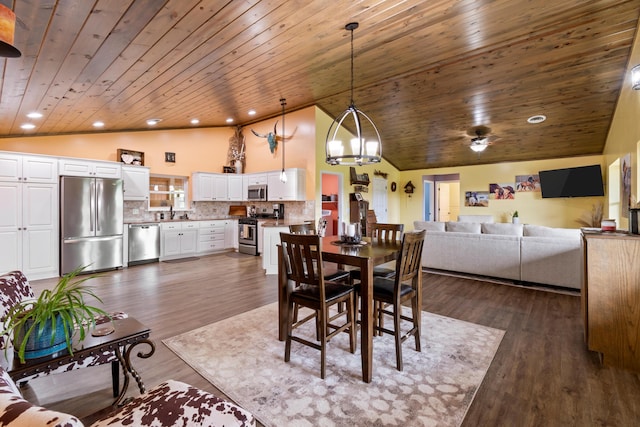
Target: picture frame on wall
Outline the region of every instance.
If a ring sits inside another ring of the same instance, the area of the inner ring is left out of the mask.
[[[527,175],[515,175],[516,192],[540,192],[540,180],[538,174],[531,174]]]
[[[135,165],[144,166],[144,152],[137,151],[125,149],[117,149],[117,157],[118,161],[128,165]]]

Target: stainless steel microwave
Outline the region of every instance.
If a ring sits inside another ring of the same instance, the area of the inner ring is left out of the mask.
[[[249,185],[248,188],[247,200],[254,201],[267,201],[267,185]]]

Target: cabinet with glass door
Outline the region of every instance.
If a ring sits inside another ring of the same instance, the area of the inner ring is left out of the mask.
[[[168,210],[172,207],[174,211],[178,210],[183,211],[188,209],[188,178],[181,176],[157,175],[151,174],[149,181],[149,210]]]

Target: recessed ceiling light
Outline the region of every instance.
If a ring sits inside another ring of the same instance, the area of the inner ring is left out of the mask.
[[[105,123],[101,121],[97,121],[93,123],[93,127],[100,128],[100,127],[104,127]]]
[[[32,119],[36,119],[44,117],[43,116],[43,114],[38,112],[31,112],[27,114],[27,117]]]
[[[248,111],[248,114],[252,116],[256,114],[256,111],[252,109]]]
[[[26,123],[21,125],[21,128],[25,130],[30,130],[35,129],[36,126],[35,125],[30,123]]]
[[[535,124],[541,123],[545,121],[546,120],[546,116],[544,115],[536,115],[529,117],[527,120],[528,123]]]
[[[190,123],[194,125],[196,125],[200,123],[199,119],[195,118],[191,119]]]
[[[228,123],[233,123],[234,121],[234,119],[232,118],[227,118],[226,121]]]
[[[159,123],[162,119],[149,119],[145,122],[150,126],[154,126]]]

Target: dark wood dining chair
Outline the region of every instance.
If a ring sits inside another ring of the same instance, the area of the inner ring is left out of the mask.
[[[398,242],[402,239],[402,235],[404,227],[404,224],[374,223],[370,224],[371,230],[371,237],[372,241],[383,242],[387,243],[394,242]],[[383,266],[376,266],[373,270],[373,277],[381,277],[390,278],[395,275],[395,268],[391,268]],[[360,270],[356,269],[351,271],[351,278],[354,280],[360,280]]]
[[[294,286],[288,297],[287,318],[287,334],[285,348],[285,362],[290,362],[291,344],[292,340],[321,351],[321,378],[325,379],[326,367],[326,349],[328,341],[336,335],[343,332],[349,332],[350,352],[355,354],[356,342],[356,324],[354,319],[353,304],[354,291],[353,287],[331,281],[325,280],[321,254],[320,237],[314,234],[304,235],[281,233],[281,248],[287,279],[292,282]],[[316,333],[318,342],[311,341],[307,338],[294,334],[294,330],[313,318],[317,319]],[[331,318],[329,311],[331,307],[340,303],[346,303],[346,310],[340,314],[346,317],[343,324],[335,324],[336,317]],[[299,321],[295,320],[293,314],[295,305],[306,307],[314,311],[316,316],[309,316]]]
[[[343,270],[339,267],[335,268],[325,266],[324,271],[325,277],[324,275],[325,280],[344,282],[351,285],[351,276],[350,271]],[[290,233],[295,234],[303,234],[310,235],[308,234],[317,235],[315,225],[312,223],[303,223],[301,224],[295,224],[289,225],[289,229]]]
[[[421,286],[417,279],[421,268],[421,259],[426,231],[422,230],[417,232],[405,233],[402,239],[402,247],[396,262],[396,273],[394,278],[374,277],[373,290],[374,309],[377,320],[373,328],[378,332],[390,334],[395,337],[396,357],[396,364],[399,371],[403,371],[402,352],[402,343],[413,334],[415,341],[416,351],[421,352],[420,337],[420,329],[418,295],[417,287]],[[411,300],[411,318],[402,314],[402,303]],[[393,317],[393,329],[384,328],[383,315],[389,315]],[[404,335],[401,330],[402,320],[411,322],[412,326]]]

